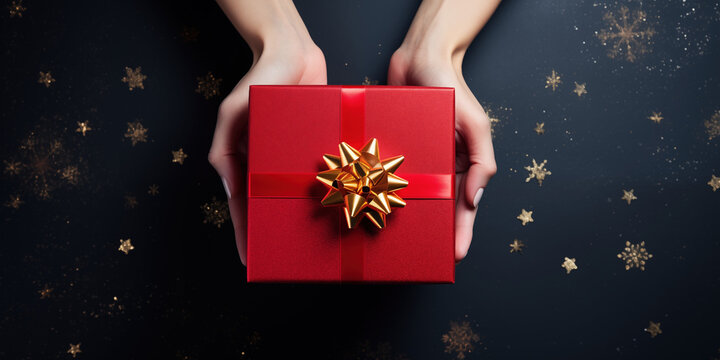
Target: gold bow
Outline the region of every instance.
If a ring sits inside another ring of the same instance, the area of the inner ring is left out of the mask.
[[[374,137],[359,151],[344,142],[339,145],[340,156],[326,154],[322,157],[330,170],[320,172],[315,178],[330,188],[328,192],[321,202],[323,206],[340,206],[344,204],[344,211],[347,222],[349,228],[355,228],[365,216],[380,229],[384,228],[386,220],[386,215],[392,211],[392,207],[404,207],[407,203],[394,192],[408,186],[408,181],[397,176],[393,173],[403,162],[404,156],[400,155],[381,161],[379,157],[378,142]]]

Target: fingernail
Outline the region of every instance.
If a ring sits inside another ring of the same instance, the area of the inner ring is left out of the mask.
[[[231,199],[231,193],[228,186],[227,181],[224,177],[221,177],[221,180],[227,196],[228,200]]]
[[[484,188],[480,188],[475,195],[473,202],[475,207],[477,207],[483,194],[484,190]]]

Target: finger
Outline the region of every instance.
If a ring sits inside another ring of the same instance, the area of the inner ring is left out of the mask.
[[[475,217],[477,212],[477,208],[469,205],[464,199],[457,199],[456,203],[455,220],[455,259],[457,263],[466,256],[469,250],[473,235],[473,229]],[[466,174],[459,173],[461,174],[456,174],[456,188],[461,188],[465,186],[465,182],[467,178]]]
[[[467,148],[469,161],[470,165],[466,176],[464,190],[464,196],[468,206],[472,208],[476,208],[483,192],[489,181],[495,174],[497,170],[492,143],[491,131],[489,119],[480,105],[474,98],[467,100],[460,100],[457,106],[457,119],[458,129],[462,136]]]
[[[236,244],[241,261],[243,265],[247,265],[247,218],[246,214],[247,208],[247,197],[245,191],[228,200],[228,204],[236,241]],[[247,169],[243,161],[235,161],[233,162],[239,165],[237,173],[245,174]],[[235,179],[242,189],[245,189],[246,181],[246,176],[240,176]]]

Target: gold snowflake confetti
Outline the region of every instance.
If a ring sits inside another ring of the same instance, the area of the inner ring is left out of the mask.
[[[525,209],[521,209],[521,214],[516,217],[517,219],[521,221],[523,226],[524,226],[529,222],[534,222],[532,215],[533,211],[526,211]]]
[[[575,258],[571,258],[565,257],[561,267],[565,268],[567,272],[568,275],[573,270],[579,269],[578,268],[575,262],[576,260]]]
[[[525,170],[529,171],[529,175],[525,180],[525,182],[529,182],[531,179],[535,178],[540,186],[542,186],[542,182],[544,181],[546,176],[553,174],[549,170],[545,169],[545,165],[547,164],[547,160],[545,160],[540,164],[538,165],[535,159],[532,159],[532,166],[525,166]]]
[[[70,349],[66,351],[69,355],[70,354],[75,358],[77,354],[82,352],[80,348],[81,343],[77,343],[79,344],[70,344]]]
[[[127,255],[128,255],[131,250],[134,250],[134,246],[132,245],[131,240],[130,238],[126,239],[127,240],[120,239],[120,245],[118,249],[120,251]]]
[[[647,332],[652,336],[650,337],[655,338],[658,334],[662,334],[662,331],[660,327],[661,323],[660,322],[656,323],[652,321],[650,321],[648,327],[643,330]]]
[[[49,298],[51,294],[54,289],[47,286],[46,286],[42,289],[38,290],[39,295],[40,293],[40,298],[43,299]]]
[[[180,35],[182,35],[181,36],[185,42],[194,42],[198,41],[199,33],[198,29],[192,26],[184,26],[182,31]]]
[[[126,75],[121,78],[121,82],[129,84],[128,85],[129,90],[132,91],[136,88],[144,89],[143,81],[148,77],[141,73],[141,67],[137,67],[134,69],[128,68],[130,67],[125,67]]]
[[[447,333],[442,335],[442,342],[445,343],[445,353],[456,353],[456,359],[463,359],[475,349],[475,343],[479,343],[479,336],[473,331],[469,322],[465,321],[459,324],[453,321],[450,324],[450,331]]]
[[[524,244],[521,240],[515,239],[514,239],[512,243],[509,246],[511,247],[510,252],[510,253],[517,252],[522,252],[523,249],[521,249],[525,246]]]
[[[719,187],[720,189],[720,177],[718,177],[713,174],[712,176],[711,174],[711,178],[707,185],[711,186],[714,193]]]
[[[148,190],[148,194],[152,196],[155,196],[159,194],[159,186],[155,184],[153,184],[149,186]]]
[[[623,251],[619,254],[617,254],[617,257],[625,262],[625,269],[628,270],[632,268],[638,268],[642,271],[646,270],[645,269],[646,261],[653,257],[653,255],[648,253],[648,252],[645,248],[645,242],[643,241],[639,244],[632,244],[627,240]]]
[[[61,170],[61,178],[66,181],[70,184],[75,185],[77,185],[79,181],[79,171],[77,166],[71,165],[66,167]]]
[[[127,124],[127,128],[124,137],[130,139],[133,147],[140,142],[147,142],[147,135],[148,129],[143,126],[140,121],[136,121],[131,123],[129,121]]]
[[[367,86],[370,85],[378,85],[379,81],[377,80],[372,80],[367,76],[365,76],[363,81],[362,84],[363,85]]]
[[[12,175],[17,175],[20,173],[22,164],[20,162],[4,160],[5,166],[4,173]]]
[[[626,200],[628,204],[629,205],[630,205],[632,200],[636,200],[637,198],[634,194],[634,189],[632,189],[628,191],[623,189],[623,195],[621,198],[622,200]]]
[[[713,138],[720,136],[720,109],[710,118],[712,119],[705,121],[704,125],[705,125],[709,140],[713,140]]]
[[[173,157],[172,162],[175,163],[179,163],[180,165],[184,164],[185,159],[189,156],[188,155],[184,153],[183,148],[178,149],[180,150],[175,151],[171,151]]]
[[[22,18],[24,10],[28,10],[23,6],[23,2],[22,0],[18,0],[16,1],[11,1],[10,5],[8,6],[9,12],[9,14],[11,18],[15,17]]]
[[[210,202],[204,204],[200,207],[204,216],[203,224],[211,224],[216,225],[219,229],[229,218],[229,209],[226,201],[220,201],[213,197]]]
[[[209,99],[216,96],[220,95],[220,85],[222,81],[222,78],[217,78],[209,71],[205,76],[201,77],[197,77],[197,86],[195,92],[201,94],[205,99]]]
[[[558,86],[562,83],[561,78],[559,73],[557,73],[553,68],[550,75],[546,76],[546,83],[545,88],[551,88],[553,92],[555,91]]]
[[[39,72],[39,77],[37,81],[40,84],[45,85],[47,89],[48,88],[56,81],[52,76],[50,71],[46,72]]]
[[[11,195],[10,194],[9,199],[5,204],[5,206],[10,208],[19,209],[19,208],[24,202],[21,200],[20,195],[14,194],[16,195]]]
[[[77,123],[78,127],[77,126],[76,132],[81,133],[83,137],[89,131],[93,129],[89,126],[89,121],[81,121],[83,122],[78,121]]]
[[[648,117],[648,119],[658,124],[664,119],[661,112],[652,112],[651,116]]]
[[[648,24],[645,12],[639,9],[631,13],[628,7],[622,5],[617,14],[611,11],[605,13],[603,19],[608,27],[595,34],[605,47],[609,45],[607,54],[609,58],[624,57],[627,61],[634,62],[638,56],[649,52],[650,41],[655,33],[654,31]]]
[[[124,198],[124,200],[125,208],[132,209],[133,209],[138,205],[138,201],[136,197],[134,196],[129,195],[125,195]]]
[[[544,124],[545,126],[544,122],[540,123],[536,123],[536,128],[535,126],[534,130],[538,135],[541,135],[545,133]]]
[[[572,91],[575,93],[580,97],[585,94],[587,94],[586,85],[586,83],[578,84],[580,83],[574,82],[575,86],[575,89]]]

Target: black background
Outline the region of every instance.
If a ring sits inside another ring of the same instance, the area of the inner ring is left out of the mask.
[[[468,258],[458,265],[455,285],[376,286],[247,285],[228,221],[219,228],[203,223],[201,205],[225,194],[206,157],[221,96],[207,100],[195,92],[196,78],[210,71],[222,80],[222,94],[227,94],[251,64],[250,51],[213,1],[152,2],[136,0],[117,2],[89,1],[26,1],[22,19],[2,13],[2,42],[0,159],[24,163],[31,156],[19,146],[31,131],[63,142],[65,160],[80,167],[78,185],[58,184],[49,199],[39,199],[28,175],[2,174],[2,198],[18,193],[24,202],[19,208],[1,207],[0,252],[0,359],[67,359],[69,343],[82,343],[78,359],[371,358],[367,349],[380,347],[378,358],[449,359],[441,339],[452,321],[469,322],[480,338],[469,358],[637,359],[642,358],[710,358],[720,356],[720,289],[718,210],[720,195],[706,185],[712,174],[720,175],[719,139],[709,140],[703,124],[720,108],[720,4],[710,1],[665,2],[505,1],[471,47],[463,65],[467,82],[486,109],[498,119],[494,140],[499,171],[483,197]],[[359,84],[366,77],[384,83],[389,57],[405,35],[418,1],[297,1],[297,7],[315,41],[325,51],[330,84]],[[603,14],[622,5],[643,9],[656,32],[649,52],[634,62],[609,57],[595,33],[605,27]],[[644,242],[652,257],[644,271],[626,269],[616,256],[627,242]],[[531,159],[547,160],[551,174],[541,186],[525,180]],[[133,146],[123,137],[128,123],[137,119],[148,129],[148,142]],[[125,67],[142,67],[145,88],[131,91],[121,80]],[[555,92],[544,87],[546,77],[554,68],[564,81]],[[47,88],[37,82],[38,71],[51,71],[56,82]],[[533,211],[534,222],[523,227],[516,218],[522,208]],[[131,238],[135,248],[128,256],[116,250],[120,239]],[[523,254],[510,254],[508,245],[515,237],[527,244]],[[189,156],[183,165],[172,163],[171,151],[181,147]],[[579,269],[568,274],[560,266],[564,257],[576,258]],[[654,338],[644,331],[650,321],[661,322],[662,333]],[[84,137],[74,131],[77,121],[89,121],[93,129]],[[630,205],[620,199],[623,189],[634,189],[638,198]],[[572,82],[587,83],[588,94],[577,97]],[[659,125],[647,119],[654,110],[665,117]],[[196,41],[180,35],[187,28],[197,29]],[[139,205],[128,209],[124,196],[135,196]],[[545,122],[545,135],[534,133],[535,122]],[[159,196],[147,195],[149,185],[159,184]],[[54,289],[46,299],[37,292],[45,287]]]

